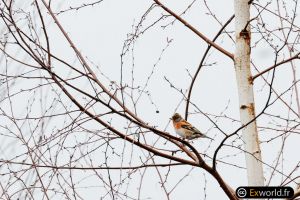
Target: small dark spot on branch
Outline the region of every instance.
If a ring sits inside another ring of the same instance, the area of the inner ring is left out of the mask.
[[[241,108],[242,109],[246,109],[248,107],[245,105],[241,105],[240,109]]]
[[[253,77],[251,76],[247,78],[249,79],[248,80],[249,84],[253,85]]]
[[[249,40],[250,38],[250,36],[249,31],[248,31],[245,29],[244,29],[240,32],[240,36],[246,40]]]

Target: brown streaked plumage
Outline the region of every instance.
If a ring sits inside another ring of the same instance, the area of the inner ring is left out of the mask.
[[[172,120],[174,128],[176,133],[182,137],[189,140],[201,137],[203,138],[207,138],[213,140],[213,139],[201,133],[198,129],[193,126],[188,122],[182,118],[180,114],[176,113],[172,116]]]

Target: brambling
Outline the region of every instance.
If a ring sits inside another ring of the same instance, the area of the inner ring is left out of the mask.
[[[207,138],[213,140],[213,139],[201,133],[198,129],[193,126],[188,122],[182,118],[180,114],[176,113],[172,116],[173,125],[176,133],[185,139],[191,140],[197,138]]]

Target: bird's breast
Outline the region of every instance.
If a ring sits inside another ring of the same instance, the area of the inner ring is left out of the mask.
[[[185,132],[183,128],[178,128],[174,130],[176,131],[175,132],[182,137],[185,137]]]

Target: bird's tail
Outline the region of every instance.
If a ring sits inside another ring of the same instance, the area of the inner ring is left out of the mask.
[[[191,136],[189,137],[191,138],[187,138],[191,140],[193,139],[200,138],[206,138],[211,140],[215,140],[214,139],[207,136],[201,133],[202,134],[194,134]]]
[[[202,135],[203,138],[208,138],[206,139],[214,140],[214,139],[205,135]]]

